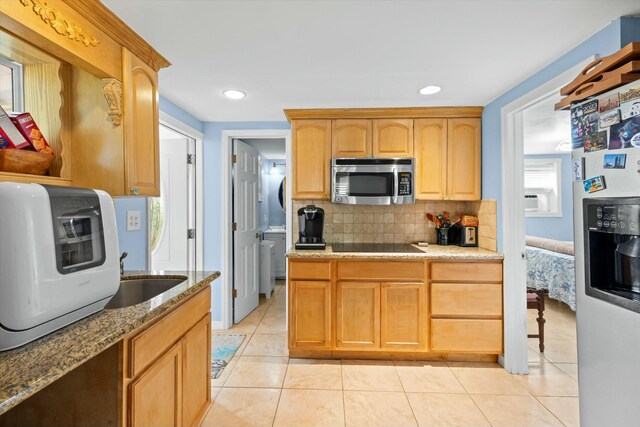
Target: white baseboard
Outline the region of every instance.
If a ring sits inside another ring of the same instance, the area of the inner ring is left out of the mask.
[[[212,330],[220,330],[224,329],[223,326],[223,322],[221,321],[212,321],[212,322],[211,326]]]

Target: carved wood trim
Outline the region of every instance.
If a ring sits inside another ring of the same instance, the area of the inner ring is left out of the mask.
[[[97,47],[101,42],[92,35],[87,33],[77,24],[69,19],[60,11],[48,5],[47,1],[41,0],[19,0],[22,5],[26,7],[32,5],[32,11],[36,14],[58,34],[66,37],[77,42],[81,43],[86,47]]]
[[[122,83],[115,79],[103,79],[104,84],[103,93],[109,107],[109,111],[108,114],[114,126],[119,126],[122,121]]]
[[[285,109],[283,110],[288,121],[300,119],[335,119],[350,118],[354,119],[358,118],[363,119],[386,118],[440,118],[459,117],[476,118],[482,116],[483,107],[469,106],[463,106],[461,107],[412,107],[390,108],[348,108],[326,109]]]
[[[134,31],[123,21],[99,1],[95,0],[63,0],[67,5],[79,13],[88,21],[106,34],[122,46],[126,48],[157,72],[159,69],[167,67],[172,64],[160,54],[139,35]]]

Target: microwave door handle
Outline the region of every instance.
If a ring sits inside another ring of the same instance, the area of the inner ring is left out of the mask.
[[[394,190],[393,194],[391,198],[393,203],[397,203],[398,199],[399,185],[398,175],[398,171],[396,170],[395,170],[393,175],[394,183]]]

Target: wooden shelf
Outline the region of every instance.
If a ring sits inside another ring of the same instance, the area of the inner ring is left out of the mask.
[[[63,178],[57,177],[38,175],[22,174],[16,173],[4,172],[0,171],[0,182],[9,182],[32,183],[46,184],[50,185],[67,186],[71,186],[71,180]]]

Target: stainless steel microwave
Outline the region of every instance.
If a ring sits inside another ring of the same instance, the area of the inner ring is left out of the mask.
[[[332,158],[331,190],[331,203],[344,204],[376,205],[409,204],[415,203],[414,168],[415,159],[411,158],[379,158],[375,159],[365,158]]]

